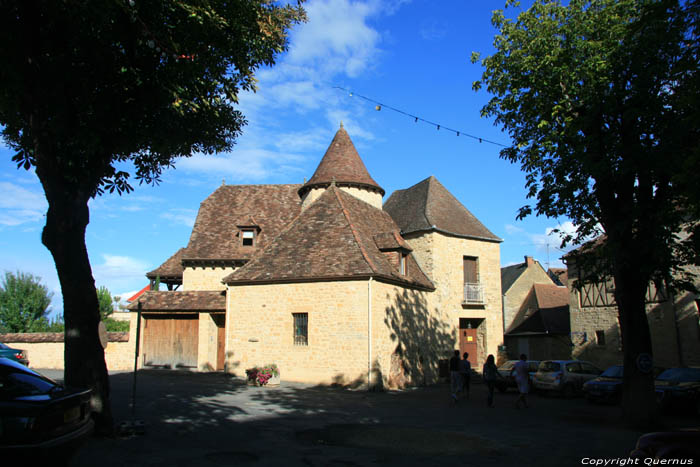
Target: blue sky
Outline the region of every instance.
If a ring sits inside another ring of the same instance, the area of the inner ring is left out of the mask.
[[[339,86],[429,120],[485,139],[508,143],[508,137],[489,120],[480,118],[480,110],[489,98],[485,91],[473,92],[470,84],[480,77],[482,68],[469,62],[472,50],[490,54],[495,31],[490,23],[492,10],[503,8],[505,1],[351,0],[310,0],[306,5],[309,21],[293,30],[289,52],[279,57],[277,66],[258,72],[258,93],[240,96],[241,107],[249,122],[232,153],[213,156],[198,155],[178,161],[175,169],[165,173],[160,186],[137,186],[128,196],[105,195],[90,201],[91,216],[86,241],[97,286],[107,286],[113,294],[125,295],[147,285],[144,273],[157,267],[179,248],[186,245],[200,203],[221,184],[301,183],[310,178],[342,120],[372,177],[385,189],[387,196],[433,175],[494,233],[502,238],[501,258],[503,266],[523,261],[523,256],[532,255],[544,265],[561,266],[560,239],[547,233],[554,227],[573,228],[567,219],[530,218],[516,222],[517,209],[526,204],[525,178],[517,166],[498,158],[499,147],[430,126],[385,108],[377,112],[374,105],[333,87]],[[54,294],[53,313],[62,310],[60,289],[52,258],[40,241],[47,203],[34,172],[15,169],[11,151],[0,143],[0,270],[23,271],[38,275]]]

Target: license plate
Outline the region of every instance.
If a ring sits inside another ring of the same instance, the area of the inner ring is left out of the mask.
[[[74,407],[64,412],[64,422],[67,423],[74,421],[80,418],[80,407]]]

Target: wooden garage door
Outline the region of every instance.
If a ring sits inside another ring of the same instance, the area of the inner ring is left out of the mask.
[[[144,326],[143,351],[145,366],[159,366],[173,368],[197,367],[198,329],[198,318],[196,314],[188,315],[172,315],[160,316],[156,315],[144,316]]]

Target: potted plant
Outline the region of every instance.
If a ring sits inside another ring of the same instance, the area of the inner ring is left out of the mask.
[[[280,383],[280,377],[279,370],[276,364],[272,363],[261,367],[254,367],[246,370],[247,382],[249,385],[260,386],[278,386]]]

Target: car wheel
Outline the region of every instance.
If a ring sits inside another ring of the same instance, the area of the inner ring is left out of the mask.
[[[573,386],[574,385],[568,384],[566,385],[565,385],[562,391],[562,393],[563,397],[568,399],[573,398],[575,394],[575,390]]]

